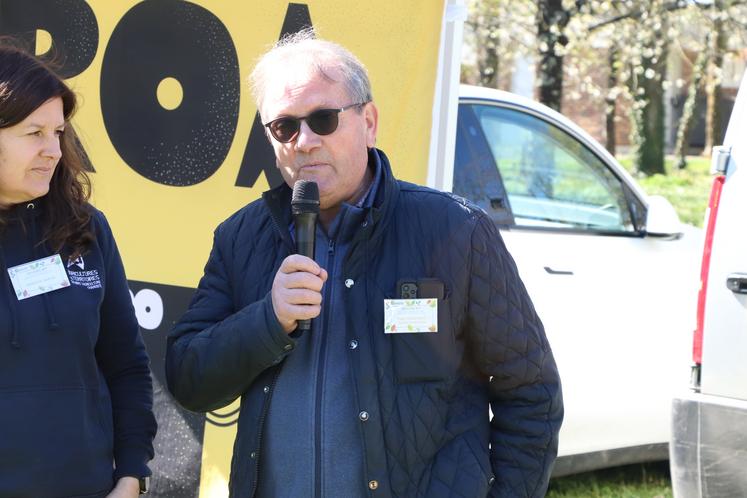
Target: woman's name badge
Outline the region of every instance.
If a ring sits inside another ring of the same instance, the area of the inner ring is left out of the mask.
[[[15,266],[8,269],[9,275],[18,300],[22,300],[70,286],[68,276],[59,254],[50,256],[27,263]]]
[[[430,299],[384,299],[385,323],[385,333],[422,333],[437,332],[438,314],[438,300],[434,298]]]

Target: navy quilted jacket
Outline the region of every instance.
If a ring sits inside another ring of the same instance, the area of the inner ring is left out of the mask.
[[[347,332],[359,410],[369,413],[360,422],[367,490],[372,497],[425,497],[544,496],[554,458],[563,411],[558,372],[541,323],[496,228],[481,210],[454,196],[394,179],[384,153],[374,149],[382,163],[384,175],[372,209],[352,242],[342,269],[349,285],[343,300],[348,312]],[[169,388],[179,402],[192,411],[208,411],[223,407],[241,396],[241,408],[232,460],[230,490],[232,497],[253,497],[262,453],[263,422],[284,357],[293,353],[294,339],[283,332],[274,316],[269,291],[280,262],[294,250],[288,231],[290,190],[285,184],[242,209],[218,227],[205,273],[188,310],[169,336],[166,366]],[[437,278],[446,288],[438,308],[438,333],[384,334],[383,299],[398,297],[397,282],[401,279]],[[488,404],[495,416],[490,421]]]

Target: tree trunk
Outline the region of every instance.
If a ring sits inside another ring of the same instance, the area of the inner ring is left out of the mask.
[[[538,0],[537,21],[537,33],[539,45],[539,62],[537,66],[538,90],[540,102],[558,111],[561,111],[562,99],[563,75],[563,55],[557,50],[567,44],[568,40],[564,32],[570,17],[570,13],[564,9],[562,0]]]
[[[492,88],[498,88],[499,80],[498,81],[499,71],[499,67],[500,61],[496,44],[494,40],[485,40],[482,55],[478,61],[480,84],[482,86]],[[492,25],[490,29],[494,29]],[[497,26],[494,27],[497,31]]]
[[[710,156],[714,145],[723,140],[722,134],[720,106],[721,94],[721,71],[725,49],[726,39],[723,29],[723,21],[718,14],[724,9],[723,0],[715,0],[713,6],[714,17],[710,43],[708,50],[710,54],[706,80],[706,112],[705,143],[702,156]]]
[[[662,0],[652,0],[649,14],[641,24],[642,36],[641,58],[639,71],[634,72],[632,91],[634,97],[631,141],[634,146],[634,159],[637,170],[647,175],[664,174],[664,119],[665,115],[663,82],[665,78],[667,52],[666,41],[667,24]]]
[[[664,116],[665,112],[663,99],[664,93],[661,78],[653,78],[645,81],[643,87],[645,94],[636,99],[640,104],[637,127],[639,131],[635,154],[635,161],[638,170],[647,175],[665,174],[664,161]]]
[[[616,101],[615,92],[618,82],[619,49],[614,43],[609,49],[608,57],[609,67],[607,94],[605,100],[606,142],[606,148],[612,155],[616,155]]]
[[[678,127],[674,154],[677,161],[676,165],[680,169],[686,168],[687,164],[686,157],[689,145],[689,135],[693,124],[694,112],[697,101],[697,96],[700,89],[706,66],[708,59],[708,50],[703,50],[699,54],[694,64],[690,81],[687,92],[687,97],[683,107],[683,112]],[[708,45],[710,40],[710,33],[706,37],[706,45]]]

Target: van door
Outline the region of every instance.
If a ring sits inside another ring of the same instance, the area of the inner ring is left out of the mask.
[[[562,377],[566,414],[560,437],[560,455],[571,455],[658,443],[664,445],[669,437],[669,415],[671,395],[682,373],[687,371],[686,355],[693,318],[682,310],[695,299],[694,287],[673,284],[696,278],[696,263],[684,240],[665,240],[644,236],[641,218],[645,208],[625,182],[577,136],[533,111],[491,101],[462,101],[459,112],[454,184],[454,192],[472,200],[487,212],[499,227],[547,331]],[[692,267],[692,277],[684,275]]]

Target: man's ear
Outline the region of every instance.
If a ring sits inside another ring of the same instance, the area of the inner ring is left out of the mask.
[[[371,148],[375,147],[378,123],[378,110],[376,106],[373,102],[369,102],[364,107],[364,118],[366,125],[366,143],[367,147]]]

